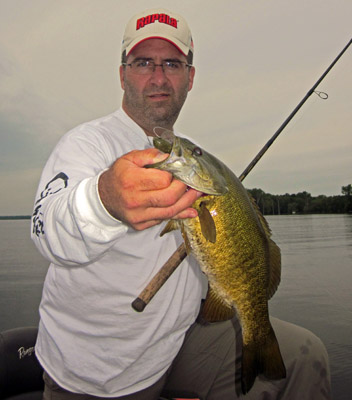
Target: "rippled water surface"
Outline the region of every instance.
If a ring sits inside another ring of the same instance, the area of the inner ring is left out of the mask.
[[[308,328],[318,335],[327,347],[330,359],[334,399],[339,400],[352,400],[352,215],[303,215],[266,217],[273,232],[273,237],[281,249],[282,255],[282,281],[277,292],[270,302],[270,310],[273,315]]]
[[[280,318],[303,326],[311,330],[320,337],[328,349],[331,367],[334,400],[352,400],[352,215],[292,215],[266,217],[273,232],[273,237],[281,249],[282,255],[282,280],[278,290],[270,302],[270,312]],[[29,237],[30,220],[0,221],[0,330],[29,325],[36,325],[39,319],[37,311],[41,295],[42,286],[48,263],[37,252]]]

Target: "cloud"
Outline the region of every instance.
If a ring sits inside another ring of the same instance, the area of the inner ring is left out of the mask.
[[[218,2],[198,0],[177,2],[164,0],[162,6],[184,15],[190,23],[194,37],[196,73],[195,84],[176,126],[180,131],[192,136],[206,148],[222,159],[239,175],[294,108],[350,38],[350,16],[352,9],[351,1],[323,2],[319,0],[288,2],[269,0],[265,3],[224,0]],[[0,185],[8,189],[8,204],[2,203],[0,213],[6,213],[6,207],[22,202],[22,208],[31,209],[33,203],[19,197],[16,183],[31,179],[35,188],[38,174],[53,147],[63,133],[80,123],[110,113],[120,105],[122,92],[119,86],[118,72],[120,43],[125,23],[132,14],[161,4],[144,0],[128,1],[104,0],[104,6],[97,0],[60,1],[34,0],[27,2],[12,0],[0,3]],[[301,185],[308,191],[318,190],[326,194],[339,192],[340,179],[348,179],[344,171],[350,169],[348,155],[345,150],[351,147],[350,116],[351,107],[349,74],[352,59],[350,50],[329,74],[320,89],[329,93],[329,100],[324,102],[313,95],[246,180],[246,184],[261,187],[267,191],[293,191]],[[303,165],[313,172],[309,175]]]
[[[0,150],[0,165],[2,171],[18,170],[22,168],[38,165],[38,160],[43,163],[43,157],[47,156],[49,151],[53,144],[47,132],[51,130],[60,131],[59,122],[50,118],[50,113],[47,106],[47,102],[37,94],[31,83],[28,79],[24,80],[24,75],[19,65],[15,63],[14,59],[2,48],[0,50],[2,54],[0,68],[0,138],[2,144]]]

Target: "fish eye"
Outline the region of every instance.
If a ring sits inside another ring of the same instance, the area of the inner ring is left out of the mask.
[[[199,156],[203,155],[202,154],[202,150],[198,147],[194,147],[196,148],[193,148],[192,155]]]

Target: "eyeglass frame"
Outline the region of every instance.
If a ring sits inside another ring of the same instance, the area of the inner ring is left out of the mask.
[[[139,61],[143,61],[151,64],[153,67],[149,74],[155,73],[156,67],[160,66],[165,74],[169,74],[165,71],[165,63],[183,64],[184,66],[189,68],[193,67],[193,65],[183,61],[177,60],[163,60],[161,64],[157,64],[153,61],[154,60],[141,58],[141,59],[138,58],[129,63],[122,62],[121,65],[125,67],[130,66],[133,72],[132,65],[137,62]],[[146,74],[140,74],[143,75],[148,75],[148,73],[144,73]]]

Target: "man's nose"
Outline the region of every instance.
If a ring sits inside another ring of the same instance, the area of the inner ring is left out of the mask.
[[[162,82],[168,79],[164,71],[163,65],[161,64],[155,64],[154,67],[154,69],[151,75],[151,77],[150,79],[155,82]]]

